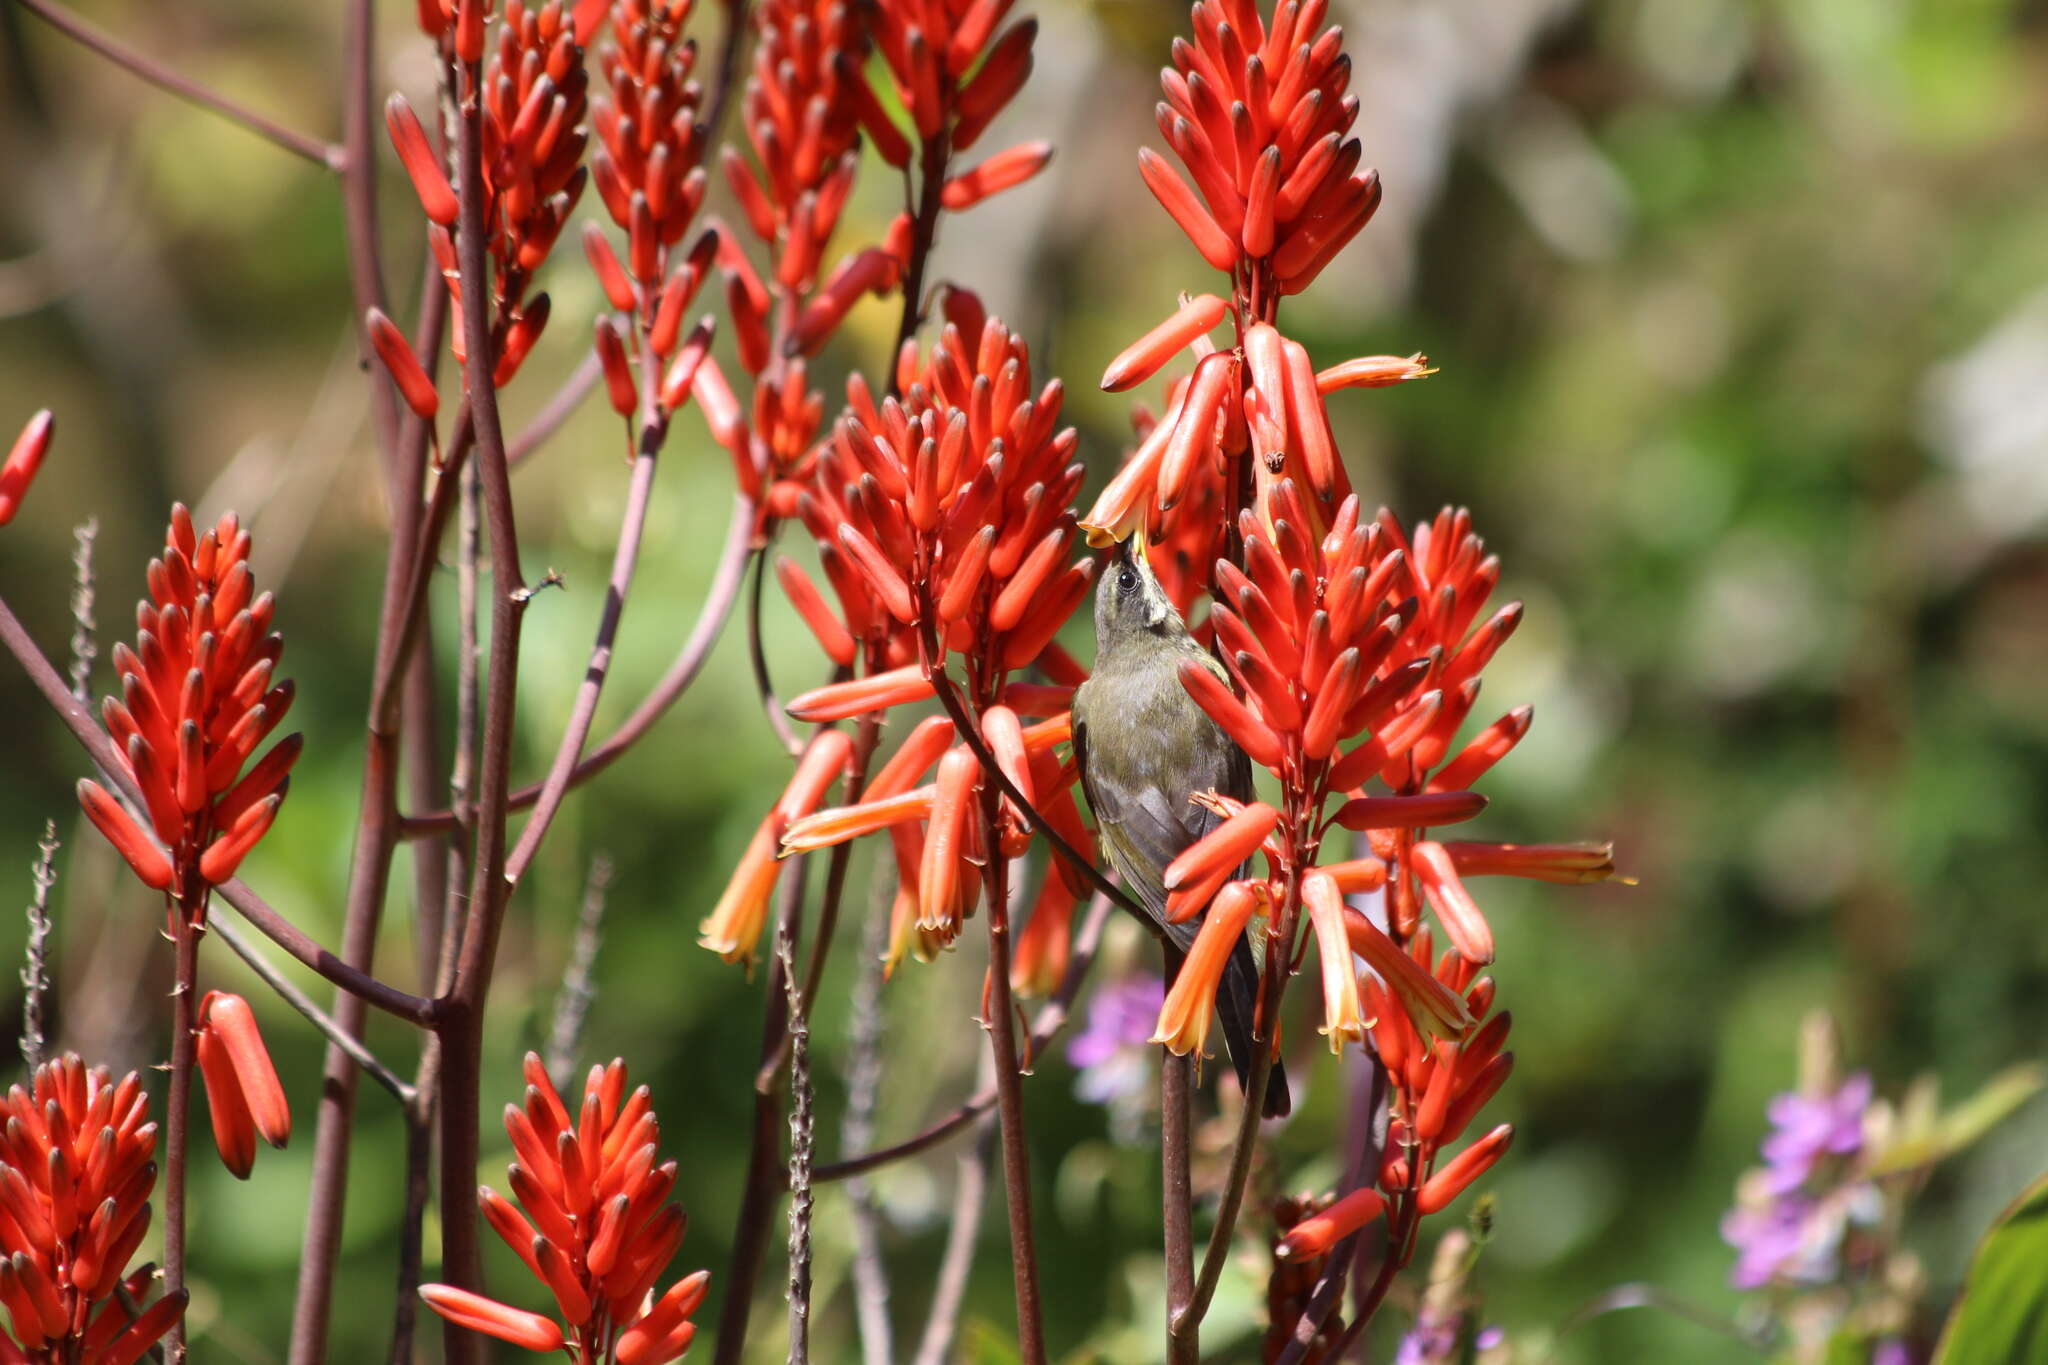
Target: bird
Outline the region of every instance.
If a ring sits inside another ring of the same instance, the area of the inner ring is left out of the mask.
[[[1212,791],[1245,803],[1253,798],[1251,760],[1186,691],[1178,672],[1189,659],[1224,677],[1223,666],[1194,640],[1148,562],[1138,534],[1121,541],[1097,587],[1094,611],[1097,650],[1094,670],[1071,699],[1072,738],[1085,794],[1090,802],[1109,863],[1161,935],[1184,952],[1194,943],[1199,921],[1167,922],[1164,873],[1172,859],[1220,824],[1223,817],[1192,799]],[[1236,942],[1224,966],[1216,998],[1226,1046],[1241,1085],[1247,1087],[1258,1041],[1253,1032],[1261,977],[1248,936]],[[1292,1106],[1284,1069],[1276,1057],[1268,1081],[1264,1117],[1285,1116]]]

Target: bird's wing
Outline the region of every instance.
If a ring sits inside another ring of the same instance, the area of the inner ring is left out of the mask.
[[[1110,785],[1100,781],[1088,754],[1088,727],[1083,709],[1078,708],[1072,732],[1085,792],[1096,819],[1101,845],[1118,877],[1157,923],[1183,948],[1193,941],[1195,924],[1167,925],[1163,876],[1165,867],[1192,840],[1186,827],[1172,810],[1167,796],[1153,785],[1133,791],[1112,790]]]

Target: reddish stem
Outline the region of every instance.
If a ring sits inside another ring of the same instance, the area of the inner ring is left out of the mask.
[[[1196,1365],[1199,1360],[1199,1324],[1184,1334],[1174,1332],[1170,1325],[1190,1310],[1194,1295],[1192,1212],[1190,1152],[1192,1058],[1162,1051],[1160,1080],[1163,1226],[1168,1308],[1167,1359],[1170,1365]],[[1181,970],[1185,954],[1170,941],[1163,945],[1165,980],[1169,989]]]
[[[165,1133],[164,1247],[165,1293],[174,1296],[184,1291],[186,1276],[186,1205],[192,1074],[196,1055],[196,976],[199,929],[183,901],[172,907],[175,964],[171,1050]],[[175,1323],[166,1338],[170,1361],[177,1365],[187,1358],[183,1319]]]
[[[991,851],[984,872],[990,949],[988,1025],[993,1052],[1018,1332],[1018,1355],[1025,1365],[1044,1365],[1046,1359],[1031,1206],[1029,1161],[1010,982],[1011,946],[1008,899],[1008,859],[1000,853],[1001,795],[992,785],[982,785],[983,847]]]
[[[736,496],[727,538],[715,576],[691,632],[665,674],[634,711],[607,738],[591,749],[573,769],[568,782],[570,789],[580,785],[612,765],[641,739],[694,682],[732,610],[744,577],[755,516],[754,503],[742,496]],[[449,808],[400,818],[400,837],[414,839],[450,832],[462,826],[455,812]],[[506,808],[517,811],[534,805],[543,789],[537,782],[510,793]]]
[[[504,878],[510,759],[520,637],[528,594],[521,570],[507,460],[492,377],[494,354],[490,316],[489,263],[485,252],[482,114],[479,97],[481,71],[476,64],[463,64],[457,160],[459,205],[458,258],[463,281],[461,314],[465,347],[464,379],[470,402],[492,567],[491,642],[480,765],[476,847],[470,891],[472,921],[464,937],[438,1030],[442,1046],[441,1115],[441,1194],[444,1276],[459,1287],[480,1291],[482,1282],[476,1206],[483,1016],[509,889]],[[476,1334],[449,1322],[444,1335],[449,1365],[481,1365],[484,1344]]]

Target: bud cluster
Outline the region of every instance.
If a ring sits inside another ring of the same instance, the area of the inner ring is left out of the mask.
[[[1160,73],[1166,99],[1156,108],[1159,130],[1200,191],[1200,200],[1156,152],[1140,150],[1143,180],[1212,267],[1229,273],[1255,316],[1269,321],[1280,295],[1300,293],[1370,219],[1382,196],[1377,171],[1360,169],[1361,143],[1347,136],[1359,110],[1358,96],[1347,93],[1352,71],[1339,28],[1316,32],[1327,12],[1327,0],[1281,0],[1270,24],[1263,21],[1253,0],[1200,0],[1192,7],[1193,41],[1175,39],[1171,66]]]
[[[8,1365],[68,1365],[84,1360],[100,1365],[133,1365],[184,1315],[185,1293],[166,1295],[132,1317],[120,1297],[146,1294],[152,1275],[147,1266],[129,1275],[128,1266],[149,1229],[157,1127],[147,1116],[147,1097],[133,1072],[117,1083],[104,1068],[87,1069],[75,1054],[36,1068],[29,1088],[13,1085],[0,1108],[7,1120],[0,1128],[0,1304],[7,1309],[12,1337],[0,1336],[0,1361]]]
[[[138,605],[136,644],[112,649],[123,696],[105,700],[101,712],[115,748],[143,799],[150,830],[146,832],[113,796],[92,779],[80,781],[77,794],[88,817],[147,885],[176,897],[194,922],[204,919],[207,889],[232,878],[242,859],[268,831],[286,792],[288,775],[303,746],[298,734],[284,738],[251,766],[248,762],[287,714],[295,693],[291,681],[272,682],[284,642],[270,627],[275,606],[269,593],[256,596],[248,559],[251,540],[232,512],[199,535],[185,506],[174,506],[163,554],[148,565],[149,597]]]
[[[527,1054],[524,1070],[528,1082],[523,1105],[506,1105],[505,1122],[516,1156],[507,1173],[514,1200],[484,1186],[478,1195],[487,1221],[554,1298],[562,1322],[445,1284],[423,1285],[421,1295],[442,1317],[532,1351],[566,1351],[575,1365],[661,1365],[686,1353],[696,1333],[689,1317],[704,1299],[709,1272],[687,1275],[656,1297],[654,1290],[683,1241],[688,1221],[679,1205],[667,1202],[677,1180],[677,1163],[658,1161],[659,1126],[646,1085],[628,1093],[624,1061],[590,1068],[578,1111],[569,1111],[536,1054]]]

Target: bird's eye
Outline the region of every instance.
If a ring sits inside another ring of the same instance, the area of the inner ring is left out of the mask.
[[[1124,592],[1130,592],[1135,590],[1138,581],[1137,576],[1133,570],[1127,567],[1119,570],[1117,583],[1120,590]]]

